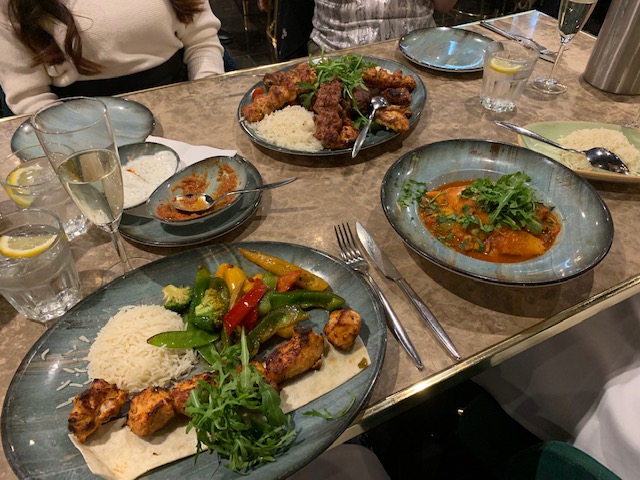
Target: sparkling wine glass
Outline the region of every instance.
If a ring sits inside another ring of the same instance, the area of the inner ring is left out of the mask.
[[[559,94],[564,93],[567,89],[566,85],[562,84],[556,77],[556,70],[566,45],[573,39],[575,35],[581,31],[595,7],[597,0],[561,0],[558,17],[558,25],[561,43],[549,77],[538,77],[532,81],[532,87],[541,92],[548,94]]]
[[[32,116],[31,121],[39,141],[60,181],[83,214],[94,224],[110,234],[112,242],[119,256],[119,263],[110,268],[105,274],[105,282],[131,270],[132,266],[124,248],[118,229],[123,210],[124,194],[120,159],[106,105],[99,99],[87,97],[70,97],[59,101],[38,111]]]

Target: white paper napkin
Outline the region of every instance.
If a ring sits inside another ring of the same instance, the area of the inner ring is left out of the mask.
[[[173,149],[177,153],[180,158],[182,168],[209,157],[216,156],[234,156],[238,152],[234,150],[224,150],[209,146],[193,145],[183,142],[150,135],[147,137],[146,141],[153,142],[165,145]]]

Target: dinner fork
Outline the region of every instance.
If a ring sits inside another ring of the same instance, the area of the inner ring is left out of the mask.
[[[369,265],[362,254],[353,234],[348,224],[333,226],[342,258],[348,266],[361,275],[366,281],[385,309],[388,326],[396,338],[408,354],[418,369],[424,368],[422,361],[414,346],[400,322],[396,314],[385,296],[369,273]]]

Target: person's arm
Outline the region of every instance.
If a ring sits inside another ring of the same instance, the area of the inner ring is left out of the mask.
[[[433,0],[435,10],[440,13],[445,13],[449,11],[457,2],[457,0]]]
[[[14,114],[20,114],[31,113],[57,99],[56,95],[51,92],[49,87],[51,80],[43,65],[32,66],[32,54],[16,37],[12,28],[6,16],[0,15],[0,69],[0,84],[6,96],[6,103]]]
[[[224,73],[224,69],[223,54],[224,50],[219,40],[217,33],[220,28],[221,24],[218,18],[214,16],[208,1],[204,1],[205,10],[194,17],[194,21],[186,27],[180,38],[185,46],[184,60],[188,67],[189,75],[189,80],[196,80],[214,74],[219,74]]]

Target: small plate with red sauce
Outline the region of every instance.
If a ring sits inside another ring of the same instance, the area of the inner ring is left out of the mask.
[[[247,176],[246,161],[239,156],[229,157],[210,157],[195,163],[181,170],[164,182],[151,194],[146,204],[147,212],[156,220],[162,223],[174,226],[184,226],[202,222],[224,213],[239,201],[240,195],[232,195],[218,202],[209,209],[199,212],[188,212],[177,209],[171,202],[175,197],[190,194],[206,194],[215,198],[232,191],[244,188],[247,183]]]
[[[490,141],[461,139],[438,142],[422,146],[404,155],[391,166],[383,179],[381,191],[383,209],[388,220],[407,245],[422,256],[448,270],[489,283],[518,286],[537,286],[554,284],[574,278],[595,267],[607,255],[613,240],[613,221],[608,208],[594,188],[584,179],[567,167],[544,155],[518,146]],[[519,260],[507,261],[470,256],[456,251],[446,237],[437,238],[425,224],[421,209],[430,207],[428,200],[424,200],[427,192],[440,191],[451,185],[487,178],[494,182],[506,175],[522,172],[529,178],[526,183],[540,203],[549,206],[561,226],[551,246],[542,253]]]

